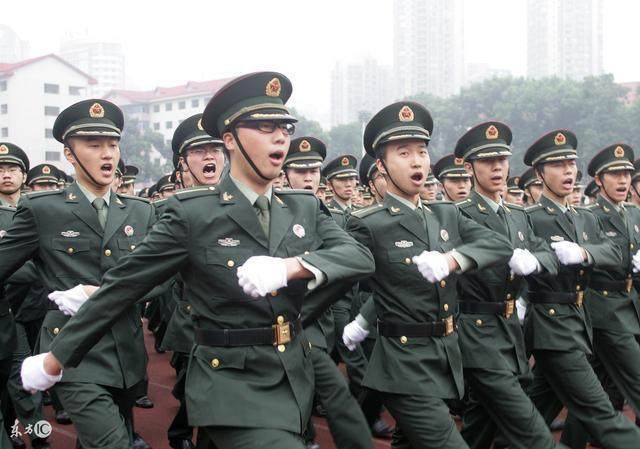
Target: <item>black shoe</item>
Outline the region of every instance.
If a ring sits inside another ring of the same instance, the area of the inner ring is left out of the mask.
[[[565,421],[561,419],[554,419],[550,426],[549,426],[551,431],[560,431],[564,430],[565,425]]]
[[[146,409],[153,408],[154,404],[147,395],[140,397],[136,400],[135,405],[137,407]]]
[[[187,439],[176,439],[169,442],[171,448],[176,449],[195,449],[195,447],[191,440]]]
[[[12,436],[11,437],[11,442],[14,449],[22,449],[26,448],[26,445],[22,438],[16,435]]]
[[[132,449],[152,449],[150,445],[138,434],[134,432],[133,436],[134,436],[133,440]]]
[[[31,441],[31,445],[33,449],[51,449],[51,447],[48,441],[44,438],[32,438]]]
[[[60,411],[56,411],[55,418],[56,422],[59,424],[64,425],[68,425],[72,423],[71,419],[65,410],[58,410]]]
[[[380,418],[375,421],[371,427],[372,434],[375,438],[379,438],[390,439],[392,436],[394,429],[387,424],[383,419]]]
[[[321,446],[317,443],[315,441],[311,441],[311,442],[306,443],[306,449],[321,449]]]

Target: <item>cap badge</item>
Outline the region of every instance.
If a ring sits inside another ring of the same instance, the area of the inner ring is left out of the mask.
[[[461,165],[463,165],[464,161],[464,159],[462,158],[455,158],[454,160],[454,164],[458,166]]]
[[[51,173],[51,170],[49,166],[43,166],[42,171],[43,174],[47,174],[47,175]]]
[[[7,146],[5,145],[0,145],[0,155],[4,155],[9,153],[9,150]]]
[[[202,119],[199,119],[197,123],[197,127],[200,131],[204,131],[204,129],[202,123]]]
[[[557,133],[555,137],[554,138],[554,142],[556,146],[565,145],[566,143],[566,136],[562,133]]]
[[[341,160],[341,165],[344,166],[349,166],[349,162],[350,163],[348,158],[347,157],[343,157]]]
[[[485,137],[489,140],[493,140],[498,138],[499,136],[499,132],[496,126],[495,125],[491,125],[486,129],[485,133]]]
[[[266,88],[266,95],[270,97],[279,97],[279,96],[281,92],[281,85],[280,80],[276,77],[267,83]]]
[[[514,184],[517,185],[520,183],[520,179],[519,177],[515,177],[514,180]]]
[[[625,153],[623,148],[621,146],[617,146],[614,151],[614,155],[616,158],[620,158],[624,156]]]
[[[302,140],[302,141],[299,146],[300,153],[301,152],[309,152],[311,149],[311,144],[306,140]]]
[[[125,225],[124,231],[125,235],[129,237],[133,236],[134,232],[134,228],[132,226],[128,225],[126,227]]]
[[[449,235],[447,230],[445,229],[443,229],[440,231],[440,235],[443,241],[448,241],[449,239]]]
[[[89,112],[91,118],[103,118],[105,113],[103,106],[99,103],[96,102],[90,107]]]
[[[306,233],[306,232],[303,226],[299,224],[294,224],[292,229],[294,234],[299,238],[301,238],[305,237]]]
[[[394,242],[394,245],[399,248],[409,248],[413,246],[414,244],[413,242],[405,240],[401,240],[401,241]]]
[[[399,114],[399,120],[402,122],[406,122],[413,121],[414,119],[414,113],[410,107],[406,105],[400,109]]]

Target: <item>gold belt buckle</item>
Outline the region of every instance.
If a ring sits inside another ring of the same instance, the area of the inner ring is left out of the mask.
[[[453,315],[451,315],[446,318],[443,321],[445,325],[445,336],[447,336],[453,333],[454,331],[454,324]]]
[[[288,322],[281,324],[276,324],[272,326],[275,332],[275,339],[274,346],[289,343],[291,340],[290,325]]]
[[[509,300],[505,301],[505,310],[504,312],[505,318],[509,319],[514,313],[515,311],[515,300],[511,299],[513,300]]]
[[[576,305],[579,307],[581,307],[583,303],[584,297],[584,291],[578,291],[576,295]]]
[[[630,293],[633,287],[633,279],[629,277],[626,279],[625,288],[626,292],[629,293]]]

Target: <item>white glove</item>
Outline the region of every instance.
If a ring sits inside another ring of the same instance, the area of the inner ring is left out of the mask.
[[[44,359],[48,353],[43,353],[33,356],[27,357],[23,362],[21,368],[21,376],[23,389],[31,392],[47,390],[62,379],[62,372],[56,376],[49,375],[44,370]]]
[[[632,258],[633,272],[636,273],[640,272],[640,249]]]
[[[363,341],[368,336],[370,332],[362,327],[355,319],[344,327],[343,332],[342,339],[345,346],[351,351],[355,350],[356,346]]]
[[[523,324],[524,320],[526,314],[527,304],[522,298],[518,298],[516,301],[516,310],[517,314],[520,324]]]
[[[561,264],[566,265],[574,265],[579,264],[584,262],[584,256],[583,249],[576,243],[567,241],[551,242],[551,246],[554,250]]]
[[[71,316],[75,315],[79,309],[89,298],[84,290],[84,285],[78,285],[71,289],[63,291],[54,291],[48,295],[49,299],[57,304],[59,309],[66,315]]]
[[[526,276],[539,270],[539,263],[537,258],[526,249],[517,248],[513,250],[513,254],[509,262],[509,266],[514,274],[521,276]]]
[[[421,254],[412,258],[413,262],[417,265],[418,269],[424,278],[433,283],[440,281],[449,275],[449,268],[447,258],[444,254],[436,251],[423,251]]]
[[[238,281],[244,292],[253,297],[265,296],[268,292],[282,288],[287,286],[287,272],[285,259],[267,256],[252,256],[241,266],[237,270]]]

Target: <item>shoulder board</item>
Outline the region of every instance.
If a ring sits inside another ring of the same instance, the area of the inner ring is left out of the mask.
[[[61,194],[65,191],[61,189],[55,189],[53,190],[48,190],[40,191],[28,192],[23,196],[25,196],[30,199],[46,196]]]
[[[16,213],[16,209],[9,207],[0,205],[0,211],[5,211],[14,213],[15,211]]]
[[[440,206],[455,206],[455,203],[454,203],[450,201],[442,200],[440,201],[435,201],[423,203],[426,207],[433,208],[437,208]]]
[[[327,209],[330,213],[335,214],[344,215],[344,212],[342,210],[335,208],[327,207]]]
[[[195,187],[178,191],[174,196],[181,201],[186,199],[199,197],[209,195],[219,195],[219,189],[215,186],[209,186],[207,187],[203,186]]]
[[[467,199],[460,201],[456,202],[455,205],[459,207],[468,207],[472,205],[473,204],[470,198],[467,198]]]
[[[126,199],[129,199],[141,201],[146,203],[150,203],[150,201],[148,198],[144,198],[132,195],[122,194],[117,194],[118,197]]]
[[[375,204],[352,212],[351,215],[356,217],[359,218],[364,218],[376,212],[378,212],[385,209],[385,207],[381,204]]]
[[[274,189],[273,193],[278,195],[289,194],[301,194],[314,195],[313,191],[312,191],[308,189],[281,189],[283,190],[278,189],[276,190]]]
[[[540,204],[533,204],[535,205],[528,206],[524,208],[525,212],[534,212],[538,210],[543,210],[544,208],[544,206]]]
[[[587,206],[573,206],[574,209],[581,210],[590,210],[590,208],[587,204]]]
[[[506,202],[504,204],[510,209],[516,210],[520,210],[524,211],[525,210],[524,206],[518,204]]]
[[[588,210],[592,210],[599,207],[599,204],[595,203],[593,203],[583,207],[586,208]]]
[[[625,207],[629,207],[633,208],[640,209],[640,207],[634,203],[630,202],[623,202],[623,203]]]

